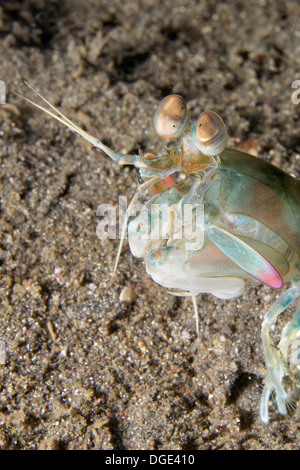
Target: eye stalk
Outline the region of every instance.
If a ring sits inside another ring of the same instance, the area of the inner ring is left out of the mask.
[[[198,120],[192,129],[192,140],[195,146],[204,154],[210,156],[216,156],[220,154],[226,147],[228,142],[228,136],[226,127],[223,121],[220,116],[216,113],[212,111],[206,111],[201,114]]]
[[[187,110],[186,104],[182,97],[176,94],[171,94],[162,99],[157,108],[154,117],[153,122],[154,128],[158,135],[162,137],[169,138],[174,138],[179,136],[185,129],[187,125],[189,120],[189,116]]]

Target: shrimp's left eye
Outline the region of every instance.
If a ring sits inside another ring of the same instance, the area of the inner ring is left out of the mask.
[[[216,113],[212,111],[206,111],[201,114],[197,122],[193,127],[192,132],[192,139],[195,146],[204,154],[211,156],[216,156],[220,154],[226,147],[228,142],[228,136],[226,127],[223,121],[220,116]]]
[[[153,122],[156,132],[161,136],[167,138],[172,138],[177,137],[183,132],[186,127],[188,123],[189,118],[187,110],[186,104],[182,97],[176,94],[172,94],[165,97],[159,104],[155,113]]]

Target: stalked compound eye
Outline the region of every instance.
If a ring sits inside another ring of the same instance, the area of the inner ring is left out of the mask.
[[[192,132],[192,139],[195,146],[204,154],[211,156],[217,156],[226,148],[228,140],[228,136],[226,127],[223,121],[220,116],[216,113],[212,111],[206,111],[201,114],[197,122],[193,127]]]
[[[160,136],[167,138],[172,138],[177,137],[183,132],[186,127],[188,123],[189,118],[185,102],[181,96],[174,94],[165,97],[159,104],[155,113],[153,122],[155,130]]]

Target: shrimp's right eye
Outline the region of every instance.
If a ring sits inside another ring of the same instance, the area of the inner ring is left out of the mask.
[[[172,94],[165,97],[159,104],[155,113],[153,122],[155,130],[160,136],[167,138],[174,138],[179,136],[183,132],[187,125],[189,120],[189,116],[187,110],[186,104],[182,97],[176,94]]]

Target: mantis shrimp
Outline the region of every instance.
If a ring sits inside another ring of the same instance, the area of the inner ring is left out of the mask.
[[[262,284],[278,290],[289,284],[287,290],[281,294],[265,315],[261,333],[267,371],[261,400],[260,413],[263,422],[267,423],[269,419],[269,401],[273,396],[281,414],[286,415],[289,396],[283,385],[284,377],[289,377],[296,390],[300,391],[300,364],[295,357],[295,347],[300,338],[300,310],[298,300],[300,296],[300,181],[263,160],[246,153],[227,147],[228,136],[225,124],[214,111],[204,111],[194,125],[190,125],[186,103],[181,96],[174,94],[165,97],[158,106],[154,116],[154,128],[162,138],[181,138],[181,144],[163,148],[159,154],[150,152],[133,155],[116,152],[72,122],[42,96],[27,84],[50,108],[44,107],[26,98],[28,102],[45,112],[94,145],[119,165],[132,165],[138,168],[143,181],[127,210],[117,260],[120,256],[122,242],[128,225],[129,246],[133,255],[144,259],[147,272],[158,284],[174,290],[175,295],[191,295],[197,320],[196,296],[201,293],[209,293],[224,300],[241,295],[249,287]],[[165,227],[164,207],[173,221],[172,214],[180,214],[188,204],[191,208],[191,225],[195,225],[202,236],[191,242],[191,230],[184,229],[179,237],[174,222]],[[272,341],[270,331],[279,315],[292,305],[296,305],[296,313],[283,329],[277,345]],[[142,195],[147,198],[143,210],[130,220],[130,208]],[[156,206],[156,217],[151,209]]]

